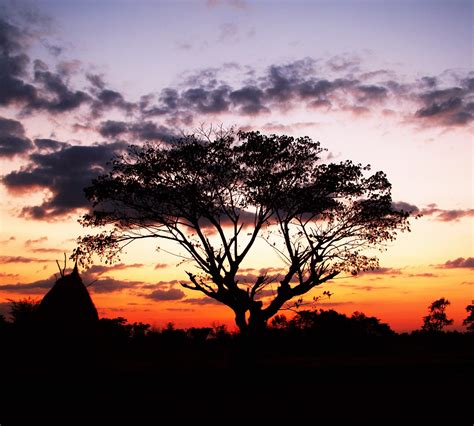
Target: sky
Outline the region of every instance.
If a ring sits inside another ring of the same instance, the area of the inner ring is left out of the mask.
[[[470,1],[445,0],[287,1],[205,0],[186,1],[102,0],[14,1],[0,0],[0,313],[8,310],[8,299],[40,298],[52,285],[58,272],[56,262],[73,251],[76,238],[87,233],[76,220],[89,208],[82,189],[105,168],[105,163],[131,143],[161,140],[210,125],[297,136],[308,135],[328,149],[325,161],[353,160],[387,172],[394,200],[423,215],[412,223],[412,233],[403,234],[380,255],[381,270],[352,277],[340,277],[314,291],[315,296],[328,289],[334,295],[317,306],[349,314],[357,310],[377,317],[399,332],[419,328],[430,303],[443,296],[452,301],[447,313],[456,321],[452,327],[461,330],[466,307],[474,298],[472,135],[474,118],[473,7]],[[172,322],[181,327],[223,324],[233,327],[232,311],[179,286],[186,278],[185,269],[176,258],[148,242],[131,247],[116,266],[97,263],[81,274],[101,315],[151,323],[156,328]],[[263,270],[276,266],[274,256],[258,245],[246,266],[248,280]]]

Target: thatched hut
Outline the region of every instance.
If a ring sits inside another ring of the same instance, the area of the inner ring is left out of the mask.
[[[61,273],[62,276],[58,279],[54,285],[43,298],[38,308],[38,318],[43,328],[49,331],[62,331],[68,334],[79,334],[83,335],[92,332],[96,327],[98,320],[98,314],[93,302],[87,289],[81,279],[76,265],[70,274]]]

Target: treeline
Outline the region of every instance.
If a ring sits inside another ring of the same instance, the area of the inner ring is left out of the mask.
[[[388,324],[382,322],[376,317],[367,316],[360,312],[355,312],[350,316],[331,310],[303,310],[296,312],[292,318],[288,318],[284,315],[276,315],[269,324],[264,336],[258,336],[259,341],[264,339],[266,343],[279,340],[310,340],[311,342],[324,344],[330,342],[333,347],[345,346],[345,343],[359,343],[393,338],[397,336],[413,336],[430,336],[471,334],[474,330],[474,305],[466,306],[467,316],[463,323],[466,327],[466,333],[443,331],[446,327],[452,324],[453,320],[448,318],[446,310],[450,303],[444,297],[433,302],[428,308],[429,314],[423,318],[423,325],[421,329],[408,333],[397,334]],[[173,323],[169,323],[165,328],[153,329],[150,324],[139,322],[130,323],[123,317],[99,319],[94,334],[101,344],[117,345],[143,341],[171,344],[217,342],[227,343],[240,341],[244,338],[237,333],[231,332],[223,325],[216,325],[212,327],[193,327],[185,329],[176,328]],[[0,335],[13,337],[17,335],[27,338],[29,334],[37,336],[50,330],[44,330],[45,325],[37,321],[38,301],[28,298],[16,301],[10,300],[9,319],[0,314]],[[71,333],[67,329],[62,331],[62,338]]]

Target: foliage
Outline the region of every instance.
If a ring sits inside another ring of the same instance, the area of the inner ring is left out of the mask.
[[[468,314],[468,315],[463,321],[463,325],[465,325],[467,329],[467,331],[474,332],[474,305],[472,304],[471,304],[466,307],[466,310]]]
[[[314,334],[318,334],[319,337],[327,336],[337,338],[349,337],[380,336],[389,336],[395,334],[388,324],[381,323],[379,319],[375,317],[369,317],[360,312],[354,312],[350,318],[345,315],[332,310],[321,310],[305,310],[298,312],[290,321],[283,315],[277,315],[272,319],[271,324],[273,328],[287,332],[295,331]]]
[[[36,318],[37,313],[40,301],[29,297],[17,300],[8,299],[10,303],[10,308],[9,313],[13,323],[17,325],[24,326],[32,324]]]
[[[134,241],[148,238],[169,240],[179,244],[183,252],[177,254],[185,260],[193,262],[195,269],[186,271],[189,280],[181,283],[185,288],[198,291],[228,306],[234,311],[236,323],[242,332],[259,329],[289,301],[299,297],[343,272],[354,274],[378,267],[377,259],[363,254],[365,248],[379,248],[396,237],[398,231],[409,231],[409,212],[395,209],[392,204],[390,183],[383,172],[369,173],[370,167],[348,161],[326,164],[321,162],[322,147],[308,137],[266,136],[256,132],[230,132],[218,133],[214,139],[195,135],[183,137],[171,145],[147,144],[143,147],[130,146],[128,153],[114,159],[110,173],[97,178],[85,192],[94,209],[83,217],[81,223],[86,227],[101,227],[105,230],[96,235],[87,235],[81,238],[73,256],[83,263],[91,262],[94,254],[108,262],[116,261],[124,247]],[[237,279],[238,272],[258,238],[262,238],[282,260],[281,272],[274,277],[263,273],[250,283]],[[273,297],[262,300],[263,289],[273,287]]]
[[[422,330],[426,332],[439,332],[443,330],[446,326],[453,324],[453,320],[447,318],[445,311],[450,304],[448,300],[444,298],[441,298],[431,303],[429,307],[429,314],[423,318],[423,323]]]

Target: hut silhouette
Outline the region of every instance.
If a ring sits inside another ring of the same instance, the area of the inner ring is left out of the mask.
[[[65,274],[65,271],[60,269],[61,276],[43,298],[38,308],[38,318],[43,330],[50,332],[57,332],[66,333],[72,337],[80,335],[85,336],[92,334],[94,331],[98,322],[98,314],[90,295],[81,278],[76,264],[70,274]]]

